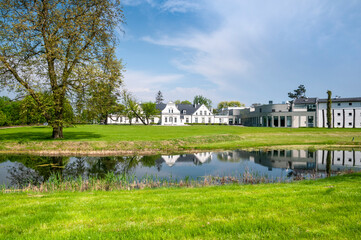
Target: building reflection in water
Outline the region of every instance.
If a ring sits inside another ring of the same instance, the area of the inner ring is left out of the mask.
[[[6,168],[8,172],[0,171],[0,184],[25,185],[30,182],[36,184],[45,181],[54,173],[63,178],[68,178],[81,177],[86,178],[91,176],[98,177],[104,177],[107,173],[112,172],[115,174],[148,174],[148,169],[152,169],[151,174],[159,174],[165,176],[171,174],[173,170],[181,168],[185,169],[183,173],[184,177],[192,172],[195,176],[203,176],[209,173],[204,170],[209,165],[208,171],[222,169],[230,169],[243,171],[238,163],[257,164],[255,165],[266,167],[265,171],[271,172],[275,169],[282,169],[286,171],[300,173],[309,171],[318,172],[332,172],[343,171],[349,169],[361,170],[361,151],[333,151],[319,150],[315,151],[299,150],[240,151],[215,152],[206,152],[191,154],[172,155],[134,156],[86,157],[50,157],[28,156],[0,156],[0,170]],[[327,159],[329,155],[329,165],[327,168]]]

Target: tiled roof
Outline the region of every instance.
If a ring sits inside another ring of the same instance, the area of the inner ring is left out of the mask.
[[[183,110],[187,110],[186,111],[185,115],[191,115],[202,105],[197,105],[197,107],[193,106],[195,105],[187,104],[177,104],[177,107],[179,111],[180,109],[180,113],[183,114]]]
[[[317,98],[299,98],[294,100],[294,104],[316,104],[317,102]]]
[[[158,104],[156,104],[156,109],[160,111],[164,110],[166,106],[166,104],[162,103]]]

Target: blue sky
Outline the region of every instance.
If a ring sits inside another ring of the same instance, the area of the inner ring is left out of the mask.
[[[336,95],[343,97],[361,96],[361,1],[309,0],[274,0],[270,1],[253,0],[249,1],[235,0],[123,0],[124,12],[127,23],[124,27],[125,33],[122,37],[117,51],[118,57],[122,58],[126,66],[124,82],[126,88],[133,92],[138,99],[144,101],[154,100],[158,90],[162,91],[166,101],[179,99],[192,101],[194,96],[200,94],[211,99],[215,105],[221,100],[237,100],[249,105],[253,103],[266,103],[270,100],[280,102],[288,100],[287,93],[303,83],[307,88],[306,96],[326,97],[326,92],[329,88]]]
[[[117,53],[125,65],[124,86],[129,90],[141,101],[154,101],[156,93],[161,90],[166,100],[193,100],[194,95],[202,95],[212,100],[215,107],[219,101],[230,100],[237,100],[249,105],[253,103],[266,103],[270,100],[280,102],[289,100],[286,94],[301,84],[305,85],[307,90],[306,95],[310,97],[325,97],[328,89],[332,90],[334,96],[349,97],[361,96],[361,1],[357,0],[338,1],[333,0],[192,0],[121,0],[127,24],[123,26]]]

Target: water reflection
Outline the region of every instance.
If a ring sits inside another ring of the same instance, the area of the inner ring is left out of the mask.
[[[277,150],[269,151],[247,151],[207,152],[192,154],[173,155],[137,156],[85,157],[51,157],[29,156],[0,156],[0,184],[16,186],[23,186],[30,183],[37,184],[46,181],[53,173],[62,178],[74,178],[80,176],[83,178],[94,177],[102,178],[108,173],[133,175],[140,178],[146,175],[151,175],[161,177],[170,177],[183,178],[187,177],[198,178],[202,176],[241,175],[250,171],[259,175],[277,178],[288,178],[299,174],[303,174],[319,172],[327,174],[329,177],[332,173],[349,169],[357,170],[361,169],[361,151],[333,151]]]

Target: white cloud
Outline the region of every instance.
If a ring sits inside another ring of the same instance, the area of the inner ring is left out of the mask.
[[[139,100],[148,101],[154,101],[156,93],[160,90],[164,92],[163,88],[167,90],[170,88],[169,86],[182,79],[183,75],[177,74],[160,74],[162,75],[141,71],[127,70],[124,75],[124,87],[134,94],[136,97],[143,98]]]
[[[274,47],[282,48],[283,44],[294,48],[305,44],[302,39],[312,43],[315,36],[324,41],[328,39],[319,30],[319,25],[324,21],[332,20],[335,6],[328,1],[287,1],[283,0],[275,1],[250,1],[228,0],[223,1],[213,0],[204,0],[197,3],[203,5],[199,10],[199,14],[206,12],[204,21],[208,21],[211,16],[214,27],[209,31],[189,29],[182,30],[183,34],[170,36],[166,34],[158,36],[146,36],[143,40],[154,44],[171,47],[178,50],[181,54],[173,59],[175,66],[181,70],[202,76],[209,81],[217,85],[220,90],[230,89],[236,85],[241,86],[258,80],[250,76],[260,73],[274,61],[279,61],[273,57]],[[180,6],[183,0],[173,0],[169,6]],[[266,82],[258,82],[264,85],[271,84]]]
[[[197,3],[191,0],[167,0],[161,5],[161,9],[165,11],[168,11],[173,13],[176,12],[184,13],[190,11],[194,11],[200,9],[200,5]]]

